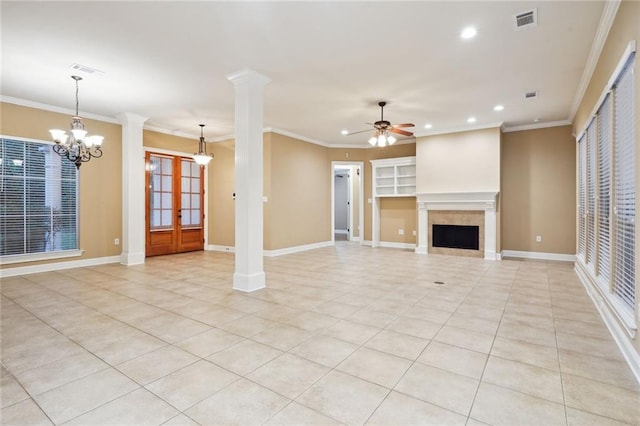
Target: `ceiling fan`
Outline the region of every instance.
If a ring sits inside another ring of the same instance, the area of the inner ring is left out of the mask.
[[[380,119],[374,123],[365,123],[372,125],[374,133],[368,142],[373,146],[383,147],[387,145],[393,145],[397,139],[390,133],[393,133],[408,137],[412,137],[413,133],[400,128],[415,127],[413,123],[392,124],[388,121],[384,119],[384,108],[387,102],[381,101],[377,103],[381,109],[381,115]],[[346,134],[348,136],[371,131],[371,129],[366,130]]]

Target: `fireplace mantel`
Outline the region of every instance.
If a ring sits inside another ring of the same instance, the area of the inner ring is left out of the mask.
[[[416,253],[424,254],[428,254],[428,216],[428,210],[451,210],[455,211],[464,210],[480,210],[485,212],[484,241],[484,251],[485,259],[489,259],[494,260],[498,259],[497,252],[497,217],[496,210],[499,192],[455,192],[453,193],[422,193],[416,194],[418,207],[418,244],[415,250]]]

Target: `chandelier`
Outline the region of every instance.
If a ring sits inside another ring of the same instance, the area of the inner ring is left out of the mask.
[[[75,114],[72,118],[71,127],[69,136],[64,130],[54,129],[50,130],[51,135],[55,143],[53,147],[54,152],[74,163],[78,170],[83,162],[88,162],[92,158],[100,158],[103,154],[101,148],[104,137],[98,135],[88,136],[83,124],[82,119],[79,115],[78,83],[83,77],[75,76],[71,76],[76,85],[76,92],[75,96],[76,104]]]
[[[205,166],[210,162],[213,157],[213,154],[208,154],[206,151],[206,145],[203,134],[203,129],[206,124],[198,124],[201,128],[201,135],[199,139],[199,147],[198,152],[193,154],[193,158],[196,163],[200,165]]]
[[[392,135],[391,136],[387,130],[376,130],[373,136],[367,141],[373,146],[384,147],[387,145],[391,146],[396,142],[396,138]]]

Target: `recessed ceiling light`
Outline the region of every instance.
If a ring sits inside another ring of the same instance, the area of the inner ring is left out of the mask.
[[[472,123],[476,122],[476,118],[474,117],[470,117],[467,119],[467,123]]]
[[[433,127],[432,124],[425,124],[424,128],[427,129],[431,129]]]
[[[477,31],[476,28],[472,27],[468,27],[464,28],[460,35],[462,39],[470,39],[476,36],[477,35]]]
[[[494,111],[500,111],[504,110],[504,106],[502,105],[497,105],[494,107]]]
[[[347,135],[349,132],[349,131],[345,129],[341,131],[342,136],[343,135]]]

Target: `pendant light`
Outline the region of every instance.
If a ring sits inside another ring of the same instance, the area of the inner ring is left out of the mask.
[[[206,124],[200,124],[201,130],[201,135],[199,139],[199,145],[198,152],[193,154],[193,158],[196,163],[200,165],[205,166],[210,162],[213,157],[213,154],[208,154],[206,151],[206,145],[203,134],[203,129]]]
[[[78,169],[83,162],[88,162],[92,158],[100,158],[103,154],[101,148],[104,137],[98,135],[88,136],[79,113],[78,82],[83,78],[78,76],[70,76],[75,81],[76,89],[75,99],[76,103],[75,115],[72,117],[70,134],[67,134],[64,130],[56,129],[49,130],[55,143],[53,147],[54,152],[74,163]]]

